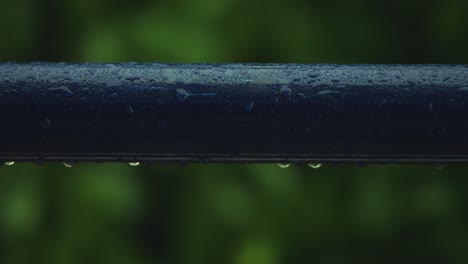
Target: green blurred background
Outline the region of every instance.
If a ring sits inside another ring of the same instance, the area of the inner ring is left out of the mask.
[[[79,164],[72,168],[66,168],[60,164],[16,164],[0,167],[0,263],[231,263],[235,264],[300,263],[468,263],[468,177],[468,165],[450,165],[439,171],[432,166],[413,165],[323,166],[319,169],[291,166],[284,170],[275,165],[230,165],[146,166],[132,167],[126,164]],[[398,0],[386,1],[364,0],[290,0],[286,1],[212,0],[121,1],[101,0],[0,0],[0,61],[67,61],[114,62],[127,61],[150,62],[279,62],[326,63],[468,63],[468,1],[446,0]]]

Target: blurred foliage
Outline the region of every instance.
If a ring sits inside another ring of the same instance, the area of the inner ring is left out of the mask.
[[[430,166],[324,166],[316,171],[306,166],[281,169],[274,165],[190,165],[186,168],[155,166],[131,167],[125,164],[80,164],[70,169],[57,164],[18,164],[0,167],[0,263],[231,263],[235,264],[302,263],[468,263],[467,188],[466,166],[459,165],[437,170]],[[105,62],[131,61],[186,62],[290,62],[313,63],[468,63],[468,1],[446,0],[401,0],[385,1],[363,0],[291,0],[287,1],[215,0],[120,1],[102,0],[0,0],[0,61],[82,61]]]

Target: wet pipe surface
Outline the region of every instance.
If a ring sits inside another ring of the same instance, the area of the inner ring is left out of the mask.
[[[89,64],[37,63],[0,63],[0,159],[22,161],[146,161],[229,162],[434,162],[468,162],[468,66],[462,65],[309,65],[287,64],[163,64],[155,63]]]

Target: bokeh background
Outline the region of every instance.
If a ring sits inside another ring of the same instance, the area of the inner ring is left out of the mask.
[[[130,166],[126,164],[79,164],[71,168],[52,163],[43,165],[21,164],[0,167],[0,263],[231,263],[235,264],[304,263],[468,263],[468,165],[437,166],[415,165],[323,166],[319,169],[293,166],[283,170],[275,165],[220,164],[177,166]],[[435,1],[427,0],[290,0],[286,1],[216,0],[117,1],[113,0],[0,0],[0,61],[34,61],[117,62],[126,61],[149,62],[259,62],[336,63],[468,63],[468,1],[446,0]]]

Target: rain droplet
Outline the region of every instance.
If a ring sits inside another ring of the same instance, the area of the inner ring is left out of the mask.
[[[132,81],[132,82],[141,78],[139,76],[131,75],[130,75],[124,78],[126,80]]]
[[[50,127],[50,123],[51,123],[49,119],[47,118],[45,118],[42,122],[42,128],[48,128]]]
[[[319,76],[321,74],[318,72],[310,72],[306,75],[308,75],[308,77],[313,78],[315,78]]]
[[[140,165],[140,162],[129,162],[129,165],[135,167]]]
[[[177,92],[176,96],[179,103],[184,103],[185,101],[190,95],[185,89],[179,88],[177,89],[176,90],[176,94]]]
[[[67,168],[72,168],[74,164],[73,162],[63,162],[62,164]]]
[[[281,168],[287,168],[291,165],[288,163],[278,163],[277,165]]]
[[[309,163],[308,165],[310,168],[317,169],[321,167],[323,165],[320,163]]]
[[[341,93],[339,91],[323,90],[321,91],[316,94],[317,96],[320,95],[336,94],[337,94]]]
[[[48,90],[54,93],[54,94],[66,96],[71,96],[75,94],[67,87],[65,86],[58,86],[60,87],[56,87],[48,88]]]
[[[306,99],[306,96],[302,93],[298,93],[297,96],[302,99]]]
[[[108,64],[108,65],[111,69],[110,68],[110,73],[114,75],[118,75],[120,72],[121,70],[122,69],[112,64]]]
[[[125,109],[126,113],[129,115],[133,115],[134,113],[134,111],[131,105],[127,105]]]
[[[254,106],[254,101],[251,101],[245,105],[245,111],[248,112],[252,112],[252,110]]]
[[[4,162],[4,165],[9,166],[11,166],[15,164],[15,162],[13,161],[8,161]]]
[[[283,97],[289,97],[291,95],[292,89],[291,89],[286,85],[282,85],[280,89],[280,95]]]
[[[119,80],[117,79],[113,79],[108,81],[107,80],[106,87],[108,88],[121,86],[122,84],[123,83]]]
[[[86,69],[90,75],[94,75],[97,69],[95,68],[88,68]]]

